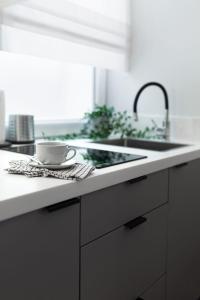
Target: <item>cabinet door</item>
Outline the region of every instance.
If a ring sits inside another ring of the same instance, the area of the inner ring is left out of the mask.
[[[49,210],[45,209],[31,213],[0,223],[0,299],[5,300],[67,300],[78,300],[79,284],[79,204],[68,207],[52,206]]]
[[[168,259],[168,265],[167,290],[168,300],[180,299],[183,300],[196,300],[200,295],[200,160],[196,160],[184,165],[180,165],[179,167],[175,167],[170,170],[170,195],[169,193],[170,201],[169,228],[169,240],[168,244],[169,248]]]
[[[81,251],[82,262],[81,267],[81,292],[82,300],[126,300],[135,299],[145,291],[165,273],[166,259],[167,214],[167,204],[155,210],[149,214],[145,215],[146,222],[139,225],[139,221],[144,219],[137,219],[130,223],[83,247]]]
[[[167,278],[163,277],[146,292],[140,297],[135,300],[165,300],[166,298],[166,288],[165,283],[165,279]]]

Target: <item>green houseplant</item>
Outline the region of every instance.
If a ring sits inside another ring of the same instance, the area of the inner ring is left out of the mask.
[[[154,127],[151,128],[147,127],[143,130],[139,130],[134,127],[132,120],[132,116],[128,115],[128,111],[119,112],[114,109],[114,107],[109,107],[105,105],[100,106],[96,106],[92,112],[87,112],[84,117],[84,124],[83,128],[80,132],[76,133],[48,137],[48,139],[53,140],[58,139],[62,140],[75,139],[90,139],[94,140],[105,139],[109,138],[111,136],[117,136],[121,138],[126,138],[130,137],[139,138],[153,138]],[[44,139],[46,134],[43,134]]]
[[[132,116],[128,115],[128,111],[119,112],[114,109],[114,107],[109,107],[105,105],[101,106],[96,106],[94,110],[90,113],[85,113],[85,120],[86,122],[82,131],[81,132],[82,135],[94,140],[107,138],[111,136],[118,136],[121,138],[135,137],[136,138],[149,138],[153,132],[154,128],[147,127],[143,130],[139,130],[134,127],[132,120]]]
[[[86,113],[84,118],[85,120],[85,124],[81,133],[83,136],[87,136],[92,139],[102,139],[107,138],[112,134],[113,130],[113,124],[114,108],[112,107],[108,107],[105,105],[101,106],[96,106],[92,112],[88,112]]]

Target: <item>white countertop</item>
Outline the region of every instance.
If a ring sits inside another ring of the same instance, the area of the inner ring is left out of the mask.
[[[73,198],[101,189],[138,177],[155,172],[195,159],[200,158],[200,144],[179,148],[173,150],[162,152],[150,151],[133,148],[128,148],[96,144],[75,141],[71,144],[83,147],[87,145],[87,147],[106,150],[110,150],[119,152],[130,153],[147,156],[148,158],[111,167],[97,170],[95,170],[94,174],[82,182],[76,182],[50,178],[28,178],[22,175],[14,175],[8,174],[5,170],[8,166],[9,160],[22,159],[25,157],[24,155],[0,150],[0,221],[7,219],[63,201]]]

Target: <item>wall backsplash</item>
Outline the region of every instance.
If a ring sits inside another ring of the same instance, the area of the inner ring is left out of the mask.
[[[184,117],[174,116],[170,116],[170,138],[173,139],[177,139],[189,141],[194,142],[200,142],[200,118]],[[164,119],[164,116],[152,115],[143,115],[145,114],[141,115],[140,116],[139,122],[134,122],[134,123],[137,128],[143,128],[146,126],[152,126],[152,120],[153,120],[159,125],[157,126],[162,126],[162,123]]]
[[[175,138],[181,139],[193,142],[200,142],[200,116],[199,118],[181,117],[172,117],[171,120],[171,136]]]

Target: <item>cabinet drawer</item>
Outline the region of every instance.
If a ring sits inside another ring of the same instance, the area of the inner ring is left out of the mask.
[[[135,300],[166,300],[166,279],[167,278],[163,277],[155,284],[146,292],[140,297]]]
[[[113,230],[139,215],[142,215],[163,204],[168,201],[168,170],[159,172],[142,177],[117,185],[92,193],[82,197],[81,208],[81,222],[82,228],[81,241],[82,245],[87,243]]]
[[[81,292],[82,300],[125,300],[136,299],[165,273],[166,257],[167,214],[168,205],[163,205],[162,207],[153,211],[145,216],[146,222],[139,225],[133,229],[123,226],[116,230],[81,248]]]

